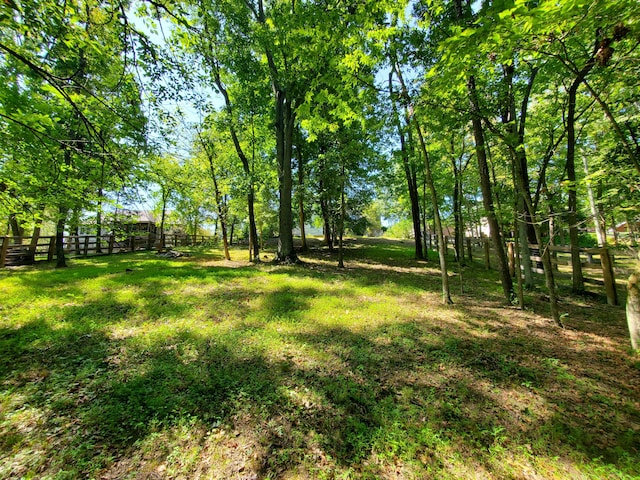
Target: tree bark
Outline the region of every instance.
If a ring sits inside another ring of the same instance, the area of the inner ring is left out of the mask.
[[[568,104],[566,120],[567,139],[566,168],[568,184],[568,206],[567,219],[569,226],[569,232],[571,252],[572,274],[572,288],[574,292],[579,293],[584,291],[584,281],[579,249],[579,238],[577,208],[577,191],[575,161],[576,131],[575,133],[576,112],[577,92],[581,84],[586,82],[586,77],[595,66],[598,52],[603,45],[611,44],[611,39],[601,39],[598,30],[591,56],[580,70],[574,69],[575,77],[568,91]]]
[[[454,167],[454,189],[452,197],[454,221],[454,248],[456,261],[463,265],[464,265],[463,245],[463,241],[460,239],[463,232],[462,220],[461,203],[460,196],[461,198],[461,184],[458,170]]]
[[[529,244],[537,243],[535,231],[536,227],[531,220],[536,214],[536,202],[526,202],[524,197],[531,198],[531,192],[525,143],[526,123],[530,96],[538,70],[536,67],[531,70],[521,104],[520,103],[519,117],[516,112],[516,101],[514,92],[513,81],[515,70],[513,65],[504,65],[503,70],[503,77],[507,96],[503,110],[502,121],[508,132],[507,138],[514,168],[513,170],[517,201],[515,205],[517,225],[519,240],[519,254],[524,259],[523,267],[525,282],[524,286],[530,289],[534,287],[534,279],[531,265]],[[545,177],[541,177],[538,182],[543,182]]]
[[[415,254],[415,259],[420,260],[425,259],[422,240],[421,217],[416,170],[414,165],[409,159],[409,151],[405,142],[403,133],[399,131],[401,143],[401,151],[410,200],[413,228],[414,232]],[[410,135],[408,140],[411,140]]]
[[[426,182],[426,178],[424,178],[422,184],[422,221],[424,244],[424,259],[429,261],[429,251],[431,247],[431,234],[427,227],[427,217]]]
[[[96,254],[102,253],[101,239],[102,231],[102,219],[103,197],[103,190],[105,178],[105,160],[102,156],[101,163],[101,167],[100,182],[98,190],[98,198],[96,212]]]
[[[453,303],[450,296],[450,290],[446,257],[446,251],[447,247],[444,238],[438,204],[437,196],[431,170],[430,161],[420,126],[414,116],[414,121],[422,151],[424,156],[426,177],[431,196],[433,208],[433,214],[438,242],[438,252],[440,265],[442,285],[442,297],[444,305]]]
[[[567,135],[566,171],[568,183],[568,207],[567,216],[571,253],[572,277],[572,288],[575,293],[580,293],[584,291],[584,281],[580,256],[577,208],[577,183],[575,164],[575,146],[576,142],[575,125],[576,100],[578,88],[582,80],[591,68],[584,67],[571,86],[568,93],[568,106],[566,122]]]
[[[635,350],[640,350],[640,277],[635,273],[629,277],[628,284],[628,294],[626,306],[626,314],[632,348]]]
[[[61,206],[58,210],[58,219],[56,223],[56,268],[63,268],[67,267],[65,254],[64,247],[64,231],[66,222],[66,218],[68,213],[67,209]]]
[[[226,260],[231,260],[230,256],[227,229],[226,206],[220,191],[218,184],[211,152],[207,151],[207,156],[209,163],[211,177],[214,185],[214,192],[218,213],[218,217],[222,233],[223,247],[224,255]]]
[[[490,235],[495,248],[498,266],[498,271],[500,275],[503,292],[506,302],[510,305],[513,295],[513,283],[510,275],[500,228],[496,214],[493,201],[491,181],[484,138],[484,134],[478,105],[475,78],[469,75],[468,84],[467,83],[472,116],[472,123],[478,167],[480,176],[480,183],[483,199],[483,204],[490,230]]]
[[[101,239],[102,233],[102,190],[99,193],[99,199],[97,207],[96,216],[96,254],[102,253]]]
[[[433,211],[433,215],[438,243],[438,251],[440,264],[442,287],[442,300],[444,304],[449,304],[453,303],[451,299],[447,265],[446,258],[446,244],[445,244],[438,203],[438,199],[432,174],[430,160],[420,125],[415,115],[411,115],[407,110],[406,115],[407,121],[412,121],[417,134],[424,161],[426,179],[430,194]],[[402,95],[410,106],[410,97],[401,72],[396,59],[392,59],[392,64],[401,86],[402,90]]]
[[[293,238],[292,193],[292,143],[294,115],[291,103],[282,89],[276,89],[276,150],[278,166],[280,204],[279,205],[279,234],[276,261],[284,263],[294,263],[298,262],[294,247]]]
[[[218,89],[224,98],[226,110],[229,116],[229,132],[231,136],[234,147],[243,167],[243,170],[249,181],[247,196],[247,202],[249,222],[249,250],[250,260],[257,263],[260,262],[260,247],[258,239],[254,205],[255,201],[255,188],[253,178],[252,166],[247,156],[242,148],[236,129],[233,123],[233,107],[225,85],[222,81],[220,74],[218,65],[212,59],[211,63],[213,68],[214,80]],[[252,134],[255,138],[253,127],[253,116],[252,119]]]
[[[586,184],[591,214],[594,224],[596,235],[599,247],[602,247],[606,245],[606,235],[605,231],[598,207],[596,202],[591,180],[587,180]],[[589,176],[589,169],[587,157],[583,155],[583,164],[585,176],[587,179]]]
[[[454,176],[453,206],[454,222],[454,244],[456,259],[460,266],[465,266],[464,243],[464,221],[462,209],[463,191],[462,175],[468,163],[462,164],[462,157],[456,160],[454,145],[454,136],[452,135],[450,144],[451,148],[451,163]],[[460,160],[460,165],[457,164]]]
[[[415,168],[412,162],[410,162],[410,156],[404,131],[403,131],[397,110],[392,80],[393,74],[389,74],[389,93],[392,101],[393,107],[394,120],[400,141],[401,149],[401,154],[409,196],[414,234],[415,252],[415,259],[420,260],[425,259],[423,248],[422,238],[421,217],[417,181]],[[412,145],[410,130],[408,130],[409,140],[409,145]],[[411,127],[408,123],[406,127]]]
[[[15,237],[22,237],[24,234],[24,229],[19,223],[17,219],[17,214],[14,213],[9,215],[9,222],[12,234]],[[21,239],[20,241],[17,243],[21,243]]]

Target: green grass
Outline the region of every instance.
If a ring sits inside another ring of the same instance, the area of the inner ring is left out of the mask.
[[[317,478],[321,479],[526,478],[640,478],[640,361],[628,348],[623,308],[606,306],[599,298],[562,298],[567,330],[557,330],[546,317],[547,308],[538,292],[528,292],[530,308],[524,312],[501,306],[498,278],[479,264],[465,268],[463,294],[453,277],[454,306],[441,306],[439,273],[434,262],[414,262],[409,245],[386,240],[350,243],[344,271],[335,268],[335,258],[319,248],[304,256],[305,266],[249,265],[244,251],[233,251],[234,262],[224,262],[219,251],[193,250],[191,257],[171,260],[144,253],[73,260],[69,269],[57,270],[47,266],[0,270],[0,478]]]

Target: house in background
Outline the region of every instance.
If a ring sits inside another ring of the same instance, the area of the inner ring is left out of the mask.
[[[157,225],[158,221],[151,211],[143,210],[139,211],[133,210],[123,210],[116,213],[117,222],[124,233],[145,234],[150,233],[154,234],[158,233],[159,229]]]
[[[631,232],[634,233],[640,231],[640,222],[636,221],[634,226],[633,221],[631,225],[629,225],[627,221],[625,221],[616,225],[615,228],[616,232],[622,233],[626,233],[630,231],[629,227],[631,227]]]

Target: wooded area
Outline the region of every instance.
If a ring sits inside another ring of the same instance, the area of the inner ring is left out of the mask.
[[[0,93],[2,140],[0,206],[14,237],[53,228],[59,246],[66,231],[77,235],[79,226],[101,230],[113,212],[146,190],[159,216],[161,231],[169,211],[194,235],[214,222],[225,245],[231,223],[246,232],[251,258],[259,261],[261,236],[279,236],[278,261],[296,262],[292,230],[297,224],[305,247],[305,223],[322,224],[326,244],[341,249],[343,234],[381,231],[381,218],[412,222],[417,259],[427,255],[422,239],[434,234],[444,247],[445,230],[454,232],[456,256],[461,258],[465,233],[488,224],[506,301],[511,303],[516,291],[504,241],[514,237],[519,258],[528,258],[527,244],[538,244],[554,321],[559,322],[550,246],[567,242],[571,249],[574,292],[585,290],[579,247],[605,247],[623,220],[629,228],[626,241],[635,246],[640,148],[638,112],[638,5],[635,1],[470,3],[465,1],[367,2],[353,6],[309,2],[288,4],[228,1],[122,4],[22,2],[3,5],[0,44],[3,77],[7,79]],[[451,302],[445,250],[439,249],[443,302]],[[529,263],[522,260],[525,288],[535,285]],[[60,266],[65,264],[63,249],[55,255]]]
[[[325,244],[338,250],[338,266],[343,266],[342,248],[344,233],[378,235],[389,226],[409,225],[417,259],[428,256],[427,237],[436,236],[444,302],[452,302],[444,237],[454,237],[455,258],[463,260],[464,237],[484,227],[492,241],[506,304],[535,283],[526,246],[539,245],[538,269],[543,269],[553,320],[560,325],[552,256],[554,245],[570,246],[573,292],[585,290],[580,248],[603,248],[612,243],[636,247],[640,163],[640,122],[638,117],[639,9],[637,1],[477,2],[454,0],[343,3],[214,0],[202,3],[40,2],[4,3],[1,8],[0,59],[4,83],[0,89],[0,215],[7,219],[7,234],[17,237],[55,235],[57,265],[65,266],[63,236],[115,228],[119,209],[151,201],[161,234],[169,217],[191,235],[209,234],[212,225],[225,246],[234,228],[249,240],[249,258],[259,262],[263,239],[278,236],[278,262],[296,262],[293,227],[301,233],[301,249],[306,247],[305,226],[322,226]],[[509,263],[506,241],[513,241],[523,279]]]
[[[215,246],[218,242],[218,237],[200,235],[174,234],[164,234],[160,237],[152,232],[145,235],[131,235],[117,240],[115,235],[92,236],[88,235],[64,236],[63,240],[65,256],[82,257],[141,251],[156,250],[160,253],[168,249],[186,246]],[[6,266],[30,265],[38,261],[54,261],[57,252],[55,236],[40,236],[38,237],[0,237],[0,268]],[[609,304],[618,306],[618,296],[614,270],[614,260],[608,248],[580,248],[581,267],[586,270],[584,282],[603,286]],[[463,255],[459,258],[464,262],[472,262],[474,258],[482,260],[487,271],[497,264],[496,252],[491,246],[489,239],[465,237]],[[558,252],[571,254],[571,248],[564,246],[549,246],[552,258],[551,262],[557,272],[559,265],[572,265],[567,259],[558,259]],[[541,261],[539,245],[529,245],[531,269],[535,273],[544,274],[544,270],[538,267]],[[510,275],[514,278],[516,265],[515,243],[507,242],[507,258]],[[444,236],[445,253],[452,262],[456,259],[455,241]],[[595,271],[597,278],[587,277],[589,270]],[[432,235],[429,241],[437,245],[437,237]],[[450,248],[453,254],[449,257]],[[594,262],[594,256],[598,257]]]

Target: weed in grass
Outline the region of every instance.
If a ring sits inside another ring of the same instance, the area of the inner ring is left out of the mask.
[[[628,352],[623,322],[615,308],[593,305],[590,311],[581,310],[589,299],[566,303],[572,329],[560,332],[536,311],[547,312],[544,305],[522,312],[499,308],[500,291],[493,275],[472,264],[464,274],[474,291],[447,308],[440,307],[438,270],[413,260],[410,244],[379,240],[349,245],[346,270],[337,271],[320,250],[312,250],[300,268],[222,262],[219,251],[202,250],[185,259],[160,259],[147,253],[74,260],[72,268],[63,271],[39,267],[0,273],[0,478],[288,478],[466,478],[474,476],[501,478],[632,478],[640,475],[637,434],[640,421],[637,359]],[[602,315],[608,322],[591,322],[594,315]],[[245,258],[246,252],[233,252],[234,258]]]

